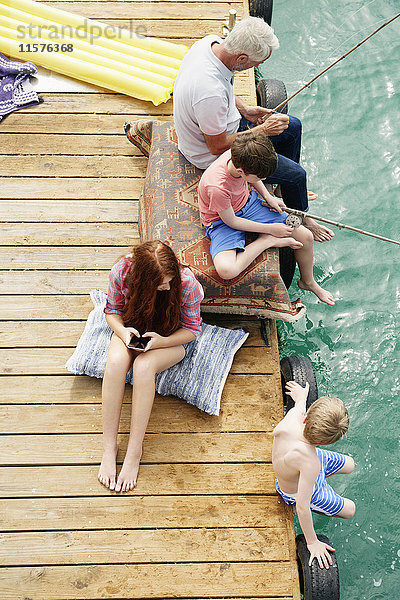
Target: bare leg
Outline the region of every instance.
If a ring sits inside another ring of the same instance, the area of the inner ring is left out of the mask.
[[[278,197],[282,198],[281,188],[280,184],[277,184],[273,193],[276,197]],[[317,194],[311,191],[307,191],[308,200],[310,201],[315,200],[318,196]],[[268,190],[269,192],[269,188],[266,186]]]
[[[295,257],[299,267],[301,277],[298,281],[298,285],[301,289],[311,291],[322,301],[330,305],[334,305],[335,303],[332,294],[324,289],[316,283],[313,274],[313,237],[310,231],[304,227],[302,225],[293,231],[293,237],[303,243],[303,247],[299,249],[295,250]]]
[[[294,237],[286,237],[280,238],[267,234],[261,234],[257,239],[246,246],[243,252],[238,252],[235,250],[228,250],[220,252],[214,257],[214,265],[219,275],[224,279],[231,279],[235,277],[245,270],[265,249],[272,247],[278,247],[289,246],[295,249],[301,247],[298,241],[295,240]]]
[[[344,506],[342,510],[334,516],[337,517],[341,518],[345,518],[345,519],[353,517],[355,513],[356,507],[353,501],[347,498],[343,498],[344,500]]]
[[[116,475],[117,438],[122,404],[125,390],[125,379],[133,358],[132,354],[118,336],[114,334],[111,339],[107,362],[103,380],[102,393],[103,446],[104,449],[103,456],[98,475],[98,480],[106,487],[112,490],[115,489]]]
[[[354,471],[355,465],[354,460],[351,456],[345,455],[345,463],[342,468],[337,471],[333,474],[348,474]]]
[[[186,353],[182,345],[173,347],[157,349],[142,353],[137,356],[133,365],[133,385],[131,426],[128,446],[124,462],[114,490],[124,492],[132,490],[136,485],[137,476],[141,457],[143,440],[152,408],[155,392],[155,374],[169,368],[183,359]]]

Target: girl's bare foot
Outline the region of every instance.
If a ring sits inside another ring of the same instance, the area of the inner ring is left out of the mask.
[[[304,283],[300,278],[298,281],[298,285],[300,289],[310,291],[314,293],[320,300],[330,305],[334,305],[335,302],[331,293],[325,290],[320,286],[314,280],[309,284]]]
[[[103,453],[102,461],[99,469],[98,478],[99,482],[107,488],[111,490],[115,490],[116,480],[116,459],[118,450],[118,446],[115,446],[115,448],[105,449]]]
[[[115,488],[115,492],[127,492],[134,489],[136,486],[137,478],[141,456],[141,451],[138,455],[126,455],[122,468],[119,474]]]

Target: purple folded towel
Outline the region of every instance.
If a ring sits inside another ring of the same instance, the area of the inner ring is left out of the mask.
[[[0,53],[0,122],[4,116],[16,110],[34,105],[39,103],[39,99],[30,82],[29,77],[37,72],[37,68],[32,62],[21,63],[12,61]]]

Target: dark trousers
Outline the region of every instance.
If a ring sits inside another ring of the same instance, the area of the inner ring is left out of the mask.
[[[308,211],[308,203],[306,177],[306,173],[299,163],[300,157],[302,126],[300,120],[295,117],[289,116],[289,127],[279,135],[269,137],[278,155],[278,165],[276,170],[273,175],[265,180],[265,183],[280,184],[282,196],[285,203],[288,207],[304,211]],[[238,131],[243,131],[255,125],[243,117],[242,117]]]

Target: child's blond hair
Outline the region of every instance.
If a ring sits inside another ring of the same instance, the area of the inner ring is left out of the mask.
[[[304,437],[312,444],[317,445],[328,445],[333,443],[340,439],[348,430],[349,426],[349,417],[348,412],[340,398],[324,396],[315,401],[307,411],[306,420],[303,432]]]

